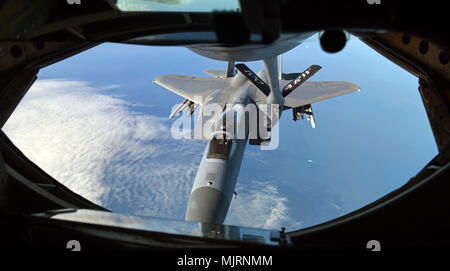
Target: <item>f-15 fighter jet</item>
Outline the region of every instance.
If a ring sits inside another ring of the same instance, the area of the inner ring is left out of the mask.
[[[199,118],[201,132],[196,134],[194,129],[194,138],[208,140],[191,192],[185,216],[185,220],[220,224],[224,222],[233,196],[247,142],[253,145],[268,146],[274,139],[273,129],[283,111],[292,110],[294,122],[305,115],[314,129],[315,122],[311,104],[359,90],[358,86],[352,83],[340,81],[320,82],[306,81],[322,68],[317,65],[312,65],[303,72],[286,74],[278,71],[278,56],[298,45],[314,33],[298,35],[283,35],[276,41],[268,45],[247,45],[232,47],[222,47],[215,45],[199,45],[188,47],[194,52],[206,57],[229,62],[227,70],[205,70],[212,77],[196,77],[176,75],[166,75],[155,78],[154,82],[186,99],[170,115],[171,119],[186,108],[189,116],[193,114],[197,107],[200,107]],[[256,74],[243,63],[234,64],[238,62],[256,61],[263,60],[265,69]]]

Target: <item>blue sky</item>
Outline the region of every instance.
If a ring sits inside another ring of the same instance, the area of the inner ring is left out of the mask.
[[[117,212],[178,219],[182,219],[192,183],[206,142],[185,140],[177,141],[170,138],[170,126],[172,122],[167,119],[172,107],[184,99],[151,82],[155,76],[170,74],[208,76],[201,72],[206,69],[224,69],[227,63],[204,58],[182,47],[153,47],[113,44],[104,44],[41,70],[38,79],[5,127],[5,131],[26,155],[67,186],[80,194]],[[284,113],[280,122],[280,147],[273,151],[263,151],[253,145],[247,147],[236,189],[238,196],[232,203],[226,223],[267,228],[285,226],[291,230],[324,222],[359,208],[381,197],[402,185],[438,153],[417,87],[418,79],[383,57],[355,38],[350,39],[345,48],[337,54],[327,54],[321,50],[316,36],[283,55],[283,72],[301,72],[314,63],[323,67],[310,81],[349,81],[360,86],[362,91],[313,104],[317,125],[313,130],[307,121],[293,122],[290,110]],[[249,62],[248,66],[257,71],[263,68],[262,62]]]
[[[189,11],[194,12],[210,12],[214,10],[220,10],[235,11],[236,9],[240,9],[240,4],[238,0],[224,0],[226,1],[218,0],[213,1],[207,0],[171,0],[167,1],[149,0],[118,0],[116,5],[122,10],[127,11],[157,11],[180,12],[185,12]]]

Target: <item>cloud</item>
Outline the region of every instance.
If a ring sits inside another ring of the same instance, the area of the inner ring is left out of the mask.
[[[335,209],[340,210],[342,209],[342,207],[341,203],[339,203],[335,201],[331,201],[331,204]]]
[[[271,229],[277,229],[294,223],[289,217],[287,204],[288,199],[280,194],[277,187],[268,182],[260,181],[253,181],[249,184],[241,183],[239,182],[236,188],[238,195],[232,201],[226,222],[230,224],[235,224],[252,227]]]
[[[191,188],[206,142],[194,140],[174,140],[170,134],[171,121],[148,114],[138,113],[134,108],[136,104],[125,100],[120,96],[115,96],[107,91],[113,88],[120,88],[116,85],[97,87],[83,81],[61,80],[37,80],[3,128],[5,132],[25,155],[56,179],[78,194],[111,210],[121,213],[177,219],[183,219]],[[276,186],[263,182],[239,180],[237,188],[239,195],[232,203],[227,220],[236,225],[267,228],[277,228],[289,222],[288,215],[287,199],[280,194]]]
[[[144,149],[143,142],[166,137],[168,129],[163,119],[147,115],[140,115],[128,109],[129,102],[103,94],[102,91],[110,89],[111,86],[96,88],[89,85],[85,82],[64,80],[40,80],[35,83],[4,127],[4,131],[27,156],[54,177],[74,191],[95,202],[101,204],[100,197],[112,189],[103,182],[105,171],[118,154],[122,153],[128,157],[133,157],[137,160],[142,159],[157,152],[159,149],[147,143]]]

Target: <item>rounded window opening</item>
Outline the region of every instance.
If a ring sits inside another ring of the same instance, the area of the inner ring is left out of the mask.
[[[56,179],[80,195],[115,212],[129,214],[183,220],[196,173],[208,142],[191,138],[194,123],[202,109],[193,105],[192,117],[182,118],[191,110],[185,109],[169,121],[174,105],[183,103],[186,98],[150,82],[155,78],[170,74],[219,80],[221,75],[213,75],[218,69],[226,72],[228,63],[205,58],[183,47],[152,47],[106,43],[41,70],[35,82],[4,127],[4,131],[26,156]],[[231,198],[230,208],[224,223],[261,228],[295,230],[319,224],[341,216],[365,206],[403,185],[438,153],[418,89],[418,79],[377,53],[352,35],[340,52],[333,54],[322,52],[317,34],[283,55],[282,74],[300,74],[312,65],[320,65],[322,69],[305,82],[350,82],[358,86],[361,90],[311,104],[311,112],[299,112],[299,119],[294,122],[291,110],[284,111],[275,127],[279,134],[277,148],[263,151],[261,145],[247,145],[234,190],[239,196]],[[226,140],[215,139],[206,151],[207,158],[228,159],[232,143]],[[256,73],[265,69],[262,60],[244,63]],[[171,132],[177,129],[181,132],[176,139]],[[311,127],[311,113],[316,127]]]

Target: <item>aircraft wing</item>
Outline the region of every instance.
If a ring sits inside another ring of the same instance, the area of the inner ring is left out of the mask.
[[[285,97],[285,105],[294,108],[304,105],[310,104],[324,100],[343,95],[352,92],[359,91],[360,87],[350,82],[338,81],[331,81],[327,82],[326,81],[322,82],[305,82],[294,90],[294,91]],[[282,88],[290,82],[289,80],[280,80],[280,87]]]
[[[175,75],[166,75],[162,76],[156,77],[153,81],[165,88],[191,101],[198,103],[202,106],[204,101],[205,103],[205,98],[217,90],[226,88],[229,84],[229,82],[222,78],[196,77],[185,76]],[[194,97],[198,97],[201,96],[201,102],[195,100]]]

